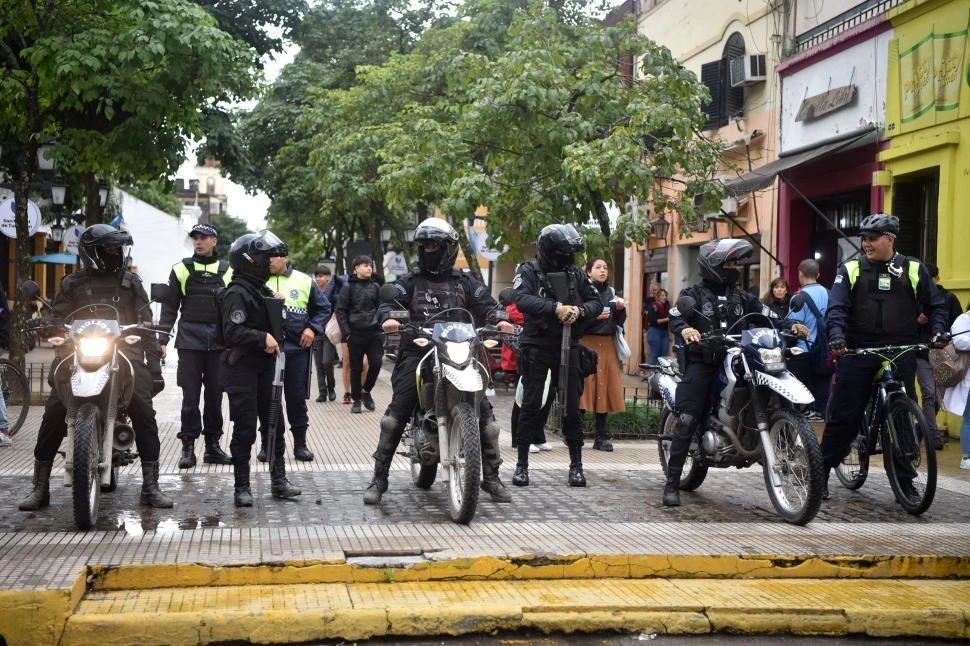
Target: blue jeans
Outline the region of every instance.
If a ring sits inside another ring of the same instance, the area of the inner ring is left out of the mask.
[[[960,428],[960,440],[962,453],[963,457],[970,457],[970,397],[968,397],[965,407]]]
[[[669,336],[667,329],[651,328],[648,329],[647,337],[651,354],[650,359],[652,363],[656,363],[659,358],[667,356],[668,352]]]
[[[7,410],[5,400],[2,395],[0,398],[0,431],[5,431],[9,428],[9,423],[7,417]]]

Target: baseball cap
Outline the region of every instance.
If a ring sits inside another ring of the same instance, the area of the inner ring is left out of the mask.
[[[195,234],[199,234],[205,236],[218,237],[218,232],[216,228],[210,224],[200,223],[193,226],[188,235],[191,236]]]

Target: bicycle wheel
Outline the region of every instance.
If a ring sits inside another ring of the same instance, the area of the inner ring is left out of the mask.
[[[898,502],[909,514],[918,515],[925,511],[932,503],[935,494],[937,474],[934,441],[920,408],[903,393],[889,399],[882,431],[884,464],[891,487]]]
[[[9,437],[16,435],[23,425],[28,413],[30,402],[30,391],[27,378],[18,366],[3,358],[0,362],[0,389],[6,409],[6,430],[3,429],[3,421],[0,419],[0,429]]]

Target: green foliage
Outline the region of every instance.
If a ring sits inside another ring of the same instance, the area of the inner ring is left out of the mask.
[[[215,18],[220,28],[235,38],[246,43],[253,48],[259,56],[270,53],[283,51],[284,40],[293,36],[302,26],[304,16],[308,8],[307,3],[301,0],[193,0]]]

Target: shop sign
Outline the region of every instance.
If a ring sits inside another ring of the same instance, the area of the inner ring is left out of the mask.
[[[932,110],[939,112],[954,110],[959,107],[962,74],[967,38],[967,29],[957,32],[928,34],[923,39],[899,54],[901,102],[901,120],[904,124],[914,120]]]
[[[0,233],[10,238],[16,238],[17,234],[15,218],[16,214],[16,205],[14,199],[8,199],[0,203]],[[27,213],[28,237],[33,236],[37,231],[41,222],[41,213],[39,207],[35,202],[28,200],[27,207]]]
[[[800,106],[794,121],[810,121],[850,105],[854,102],[857,94],[856,86],[851,84],[832,89],[820,94],[805,98]]]

